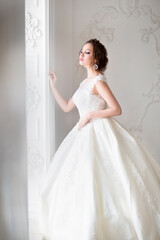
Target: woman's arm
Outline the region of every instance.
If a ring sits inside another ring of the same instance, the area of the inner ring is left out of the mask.
[[[62,97],[58,91],[55,86],[55,81],[56,83],[57,78],[54,72],[50,72],[49,74],[50,78],[50,84],[52,92],[56,100],[56,101],[61,108],[64,112],[68,112],[72,110],[75,106],[75,105],[73,101],[71,97],[69,101],[67,101]]]
[[[101,110],[88,112],[84,117],[80,118],[78,128],[79,130],[89,122],[90,122],[91,119],[96,118],[106,118],[114,116],[121,115],[122,114],[122,110],[120,105],[116,99],[108,85],[104,82],[100,81],[97,81],[96,85],[95,83],[95,87],[94,91],[102,97],[107,103],[109,107],[108,109]]]
[[[122,110],[120,105],[109,87],[106,82],[101,81],[97,81],[96,85],[95,83],[95,88],[96,94],[99,94],[107,103],[109,107],[108,109],[101,110],[97,111],[93,111],[89,113],[89,117],[90,119],[95,118],[105,118],[114,116],[123,114],[122,113]]]

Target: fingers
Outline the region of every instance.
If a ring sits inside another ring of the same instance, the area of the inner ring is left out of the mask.
[[[84,127],[85,123],[81,121],[79,121],[78,128],[80,130]]]
[[[53,72],[51,70],[49,73],[50,78],[53,79],[55,78],[53,77],[55,77]]]
[[[78,124],[78,130],[81,130],[85,125],[89,123],[89,122],[88,118],[80,118]]]
[[[83,127],[79,125],[78,128],[78,130],[81,130],[82,128]]]
[[[57,79],[56,76],[55,72],[51,71],[49,71],[49,75],[51,79],[55,79],[56,80]]]

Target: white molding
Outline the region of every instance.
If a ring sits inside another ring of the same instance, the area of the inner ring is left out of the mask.
[[[27,0],[27,7],[38,7],[38,0]]]
[[[29,143],[29,141],[34,142],[32,141],[37,142],[39,139],[40,141],[40,119],[38,118],[33,121],[33,120],[28,117],[26,118],[28,118],[27,121],[27,139]],[[31,131],[32,128],[32,133]],[[29,152],[29,149],[28,150]]]
[[[37,109],[40,104],[41,97],[38,90],[36,86],[31,83],[28,83],[26,86],[26,102],[27,100],[26,108],[27,114],[31,113],[36,110],[37,110]],[[27,116],[28,118],[28,115]]]
[[[36,77],[37,79],[38,75],[38,70],[39,66],[38,65],[39,61],[39,57],[36,53],[32,53],[28,54],[27,52],[26,59],[26,77],[33,77],[35,78]]]
[[[31,13],[27,11],[25,15],[26,16],[25,19],[25,31],[26,43],[26,47],[28,48],[32,48],[36,46],[37,42],[37,41],[41,36],[41,32],[39,28],[39,20],[37,18],[33,17]]]
[[[26,88],[27,122],[28,168],[28,196],[29,240],[42,240],[41,229],[39,229],[39,201],[41,185],[54,152],[54,143],[50,141],[54,139],[54,109],[52,105],[52,98],[49,85],[49,81],[47,81],[49,68],[49,51],[50,53],[49,44],[49,23],[50,25],[49,16],[49,0],[41,1],[33,1],[33,5],[30,0],[26,0],[26,5],[26,79]]]

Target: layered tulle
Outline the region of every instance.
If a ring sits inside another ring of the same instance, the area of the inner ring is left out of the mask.
[[[119,123],[113,118],[104,118],[102,119],[94,119],[80,130],[78,130],[78,122],[63,141],[57,151],[50,166],[41,190],[41,226],[47,240],[160,240],[160,166],[144,146]]]

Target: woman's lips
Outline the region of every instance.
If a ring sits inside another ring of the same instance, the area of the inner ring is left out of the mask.
[[[83,59],[80,59],[80,61],[83,61]]]

